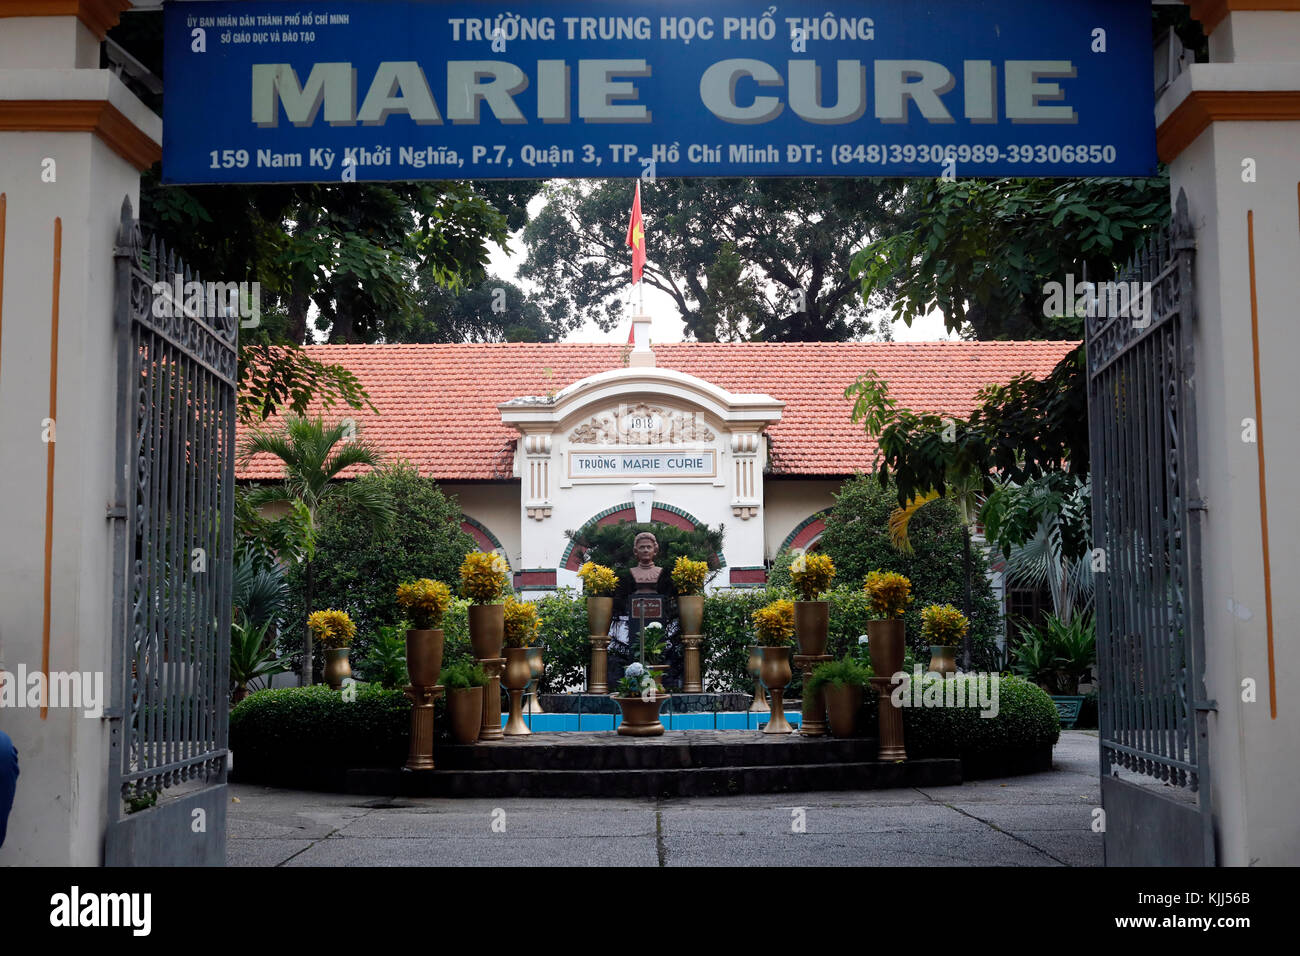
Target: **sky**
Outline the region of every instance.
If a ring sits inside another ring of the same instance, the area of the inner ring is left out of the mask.
[[[670,296],[647,285],[644,296],[645,309],[652,319],[650,340],[660,342],[679,342],[684,340],[684,325]],[[517,283],[528,292],[536,285],[519,279],[518,270],[525,258],[522,230],[512,236],[510,244],[513,254],[508,254],[499,244],[490,244],[489,273]],[[911,328],[900,321],[892,322],[893,339],[898,342],[955,340],[957,336],[946,332],[941,313],[935,312],[914,322]],[[607,332],[590,323],[567,335],[564,342],[626,342],[629,331],[628,323]],[[654,213],[643,206],[648,256],[654,261]],[[528,204],[530,217],[538,214],[544,199],[539,195]],[[633,294],[630,289],[623,293],[625,299]]]

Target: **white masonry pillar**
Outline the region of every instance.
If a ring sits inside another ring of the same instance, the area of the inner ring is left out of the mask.
[[[1186,191],[1196,239],[1196,320],[1194,328],[1200,488],[1206,506],[1202,554],[1208,697],[1218,703],[1209,720],[1209,757],[1221,865],[1275,865],[1300,863],[1300,759],[1296,756],[1300,729],[1300,608],[1300,498],[1295,492],[1300,460],[1300,377],[1297,373],[1297,306],[1300,290],[1300,3],[1271,2],[1267,12],[1257,0],[1190,3],[1210,35],[1211,63],[1190,66],[1162,96],[1157,106],[1160,157],[1171,164],[1172,192]]]
[[[116,415],[113,251],[124,196],[138,209],[139,173],[160,158],[161,122],[108,71],[99,69],[99,42],[130,0],[51,0],[45,5],[0,1],[0,356],[0,626],[0,656],[7,671],[89,672],[108,694],[113,565],[107,508],[113,497]],[[95,865],[102,862],[107,805],[108,721],[78,709],[50,707],[46,713],[25,706],[0,708],[0,729],[13,738],[20,754],[21,775],[0,865]]]

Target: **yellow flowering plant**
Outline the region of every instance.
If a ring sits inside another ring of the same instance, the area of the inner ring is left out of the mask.
[[[327,649],[340,649],[349,646],[355,636],[356,630],[355,624],[344,611],[329,609],[313,612],[308,619],[308,626],[317,640]]]
[[[504,558],[498,553],[473,552],[467,554],[460,568],[461,586],[461,594],[475,604],[480,605],[498,603],[507,587],[509,567]]]
[[[612,569],[606,566],[587,561],[579,569],[577,573],[583,584],[584,594],[593,597],[609,595],[614,591],[617,585],[617,575]]]
[[[690,596],[700,594],[709,570],[706,562],[693,560],[684,555],[677,558],[671,573],[672,580],[681,596]]]
[[[790,645],[795,633],[794,604],[792,600],[783,599],[771,603],[753,613],[751,617],[758,637],[758,643],[764,646],[777,647]]]
[[[451,593],[449,587],[441,582],[425,578],[398,585],[396,595],[397,603],[407,610],[415,630],[426,630],[440,627],[443,616],[451,602]]]
[[[504,603],[504,646],[515,648],[529,647],[536,642],[540,628],[540,619],[536,605],[529,601],[519,601],[511,597]]]
[[[907,577],[897,573],[878,570],[869,573],[865,578],[864,589],[867,593],[871,610],[876,614],[886,619],[900,618],[914,599],[910,594],[911,582]]]
[[[939,605],[932,605],[924,607],[921,613],[922,621],[922,636],[925,642],[933,646],[956,647],[966,635],[969,627],[969,622],[965,615],[951,604]]]
[[[815,601],[830,588],[836,573],[833,561],[829,555],[818,553],[809,554],[801,552],[793,560],[790,567],[793,585],[803,601]]]

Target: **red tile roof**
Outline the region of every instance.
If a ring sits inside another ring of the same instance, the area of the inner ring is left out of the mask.
[[[850,419],[851,404],[842,393],[863,372],[871,368],[887,382],[900,407],[964,416],[974,408],[977,390],[990,383],[1006,383],[1021,371],[1042,378],[1078,343],[1034,340],[1030,342],[839,343],[675,343],[654,346],[657,365],[697,376],[733,392],[765,393],[786,403],[782,420],[769,430],[772,471],[789,476],[840,476],[871,467],[876,447]],[[614,344],[506,344],[311,346],[308,350],[316,360],[347,366],[361,381],[379,413],[333,408],[326,418],[354,417],[362,434],[392,457],[408,459],[425,475],[444,480],[509,479],[516,431],[502,424],[497,404],[516,397],[546,394],[593,374],[622,366],[623,346]],[[237,468],[239,479],[274,479],[283,475],[276,460],[260,457]]]

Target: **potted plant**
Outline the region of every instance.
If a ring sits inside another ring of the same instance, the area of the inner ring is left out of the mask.
[[[751,616],[757,635],[758,644],[762,647],[761,678],[771,697],[771,714],[763,733],[788,734],[794,730],[785,717],[783,706],[784,689],[791,679],[791,644],[795,629],[793,600],[783,599],[771,603],[755,612]]]
[[[352,673],[348,657],[350,644],[355,636],[356,627],[347,614],[341,610],[328,609],[312,613],[308,619],[308,626],[314,637],[324,647],[325,659],[324,676],[331,689],[337,690],[341,688],[344,680],[350,677]]]
[[[290,665],[276,657],[273,649],[266,640],[266,633],[272,622],[268,620],[259,627],[254,627],[251,622],[233,624],[230,658],[230,679],[234,687],[231,698],[231,704],[237,704],[249,695],[248,683],[259,678],[264,679],[269,687],[269,679],[272,675],[289,671]]]
[[[707,562],[693,560],[683,555],[678,557],[671,572],[671,578],[678,591],[678,609],[681,634],[694,636],[702,634],[703,604],[703,588],[708,572]]]
[[[829,618],[829,603],[821,598],[830,588],[836,573],[833,561],[828,554],[810,553],[798,552],[790,566],[792,582],[798,596],[794,604],[796,635],[800,654],[807,656],[823,656],[827,645]]]
[[[1021,631],[1021,639],[1012,652],[1012,668],[1014,673],[1036,683],[1048,693],[1056,704],[1062,727],[1068,729],[1075,726],[1085,697],[1079,694],[1079,685],[1090,676],[1096,661],[1095,622],[1091,617],[1074,616],[1067,620],[1051,614],[1043,627],[1024,627]]]
[[[867,574],[864,584],[871,611],[880,619],[868,621],[869,653],[874,672],[883,678],[890,677],[902,669],[905,646],[905,631],[902,616],[913,599],[910,593],[910,579],[900,574],[878,570]]]
[[[436,686],[441,670],[444,647],[444,633],[441,626],[443,616],[452,601],[449,587],[441,582],[425,578],[398,585],[396,596],[397,603],[406,610],[412,625],[406,632],[406,650],[407,670],[413,686]]]
[[[829,725],[832,735],[838,738],[852,737],[856,730],[857,718],[862,706],[864,691],[874,673],[871,668],[861,664],[846,655],[842,660],[823,663],[814,669],[811,676],[805,683],[804,691],[806,698],[819,693],[825,698]]]
[[[617,586],[617,575],[612,569],[606,566],[587,561],[581,565],[577,573],[582,583],[588,611],[589,625],[589,636],[607,636],[612,617],[613,601],[612,595]]]
[[[503,683],[509,695],[510,703],[509,716],[503,732],[507,736],[528,735],[532,732],[522,717],[521,702],[523,692],[533,677],[528,658],[528,649],[536,642],[540,628],[540,619],[536,605],[529,601],[520,601],[510,597],[503,606],[503,625],[506,660]]]
[[[922,609],[922,637],[930,645],[931,659],[928,670],[944,675],[956,674],[957,670],[955,658],[957,648],[969,630],[969,622],[965,615],[950,604],[940,605],[931,604]]]
[[[638,662],[633,662],[626,668],[623,678],[617,683],[614,695],[622,712],[622,718],[617,733],[624,736],[659,736],[665,732],[659,717],[659,710],[669,695],[659,693],[653,678],[646,668]]]
[[[472,744],[478,741],[481,729],[485,687],[489,682],[488,676],[478,664],[469,660],[460,660],[448,666],[441,676],[447,695],[447,712],[453,739],[460,744]]]
[[[500,658],[504,634],[504,610],[501,600],[507,585],[508,565],[499,553],[472,552],[467,554],[460,568],[461,594],[471,602],[468,612],[469,630],[474,654],[477,659],[488,660]]]

